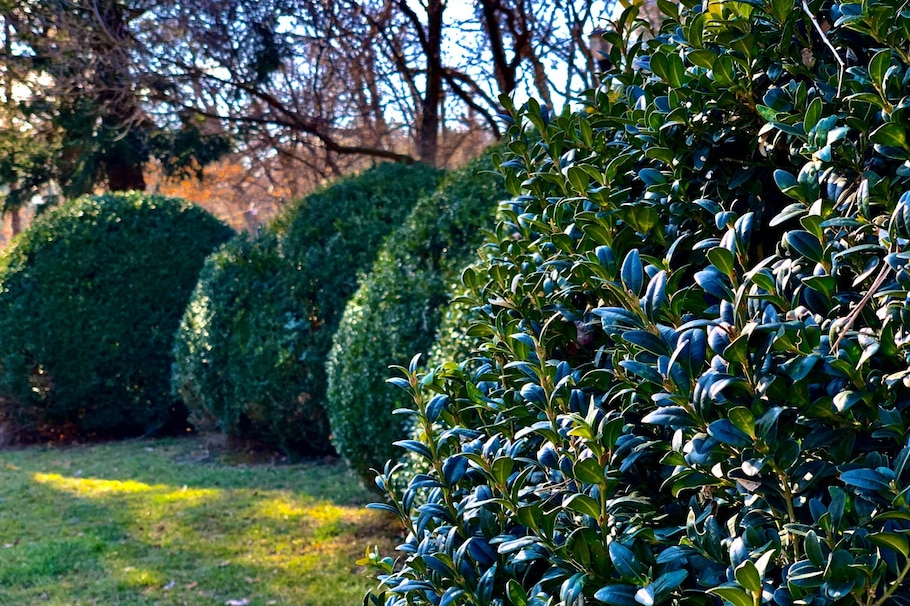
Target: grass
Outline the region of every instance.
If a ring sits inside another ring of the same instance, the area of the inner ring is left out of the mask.
[[[332,606],[360,604],[364,593],[374,584],[354,563],[369,545],[379,544],[389,553],[397,531],[389,518],[363,507],[371,499],[344,465],[335,461],[295,465],[256,464],[207,458],[203,440],[196,438],[72,447],[42,447],[0,452],[0,604],[96,605],[261,605]]]

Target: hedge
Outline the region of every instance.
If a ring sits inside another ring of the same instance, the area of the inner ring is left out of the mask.
[[[291,457],[332,453],[325,407],[325,358],[345,303],[356,288],[358,270],[370,265],[385,236],[401,222],[423,192],[434,189],[440,173],[422,165],[381,164],[363,173],[332,184],[294,203],[256,238],[239,237],[208,260],[179,331],[175,351],[173,385],[193,411],[194,419],[205,420],[228,434],[279,448]]]
[[[666,16],[655,39],[636,36],[638,5],[628,5],[608,28],[612,67],[579,110],[556,115],[533,100],[519,107],[503,97],[509,125],[509,152],[494,160],[514,198],[483,248],[485,265],[465,277],[473,305],[484,315],[470,330],[484,339],[485,366],[425,373],[401,367],[396,382],[412,400],[410,412],[425,436],[399,445],[424,460],[428,471],[414,476],[403,490],[395,480],[402,468],[389,464],[376,480],[389,499],[375,507],[396,513],[409,531],[398,562],[371,554],[382,586],[366,602],[391,606],[464,604],[757,605],[909,604],[910,590],[910,337],[910,147],[906,134],[910,92],[909,15],[894,1],[857,4],[786,1],[675,3],[657,1]]]
[[[41,214],[3,253],[0,263],[0,390],[5,418],[19,433],[109,437],[185,429],[186,409],[169,392],[170,358],[173,336],[206,255],[232,235],[231,229],[195,205],[179,200],[133,193],[80,198]]]
[[[347,305],[335,336],[327,364],[328,381],[327,406],[334,444],[339,453],[362,478],[370,478],[370,471],[395,453],[392,442],[407,436],[407,421],[389,415],[404,402],[402,395],[386,383],[389,364],[409,360],[415,353],[427,351],[433,344],[441,312],[452,296],[451,287],[464,267],[475,257],[482,227],[491,223],[498,201],[505,195],[500,180],[489,171],[485,173],[478,170],[489,163],[489,155],[484,155],[464,168],[446,176],[436,191],[420,200],[402,227],[391,235],[381,249],[371,270]]]

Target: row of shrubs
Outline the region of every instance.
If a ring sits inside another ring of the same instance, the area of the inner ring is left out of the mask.
[[[293,204],[257,235],[237,234],[198,208],[177,200],[134,194],[81,198],[44,214],[4,252],[0,267],[0,390],[6,429],[32,438],[51,435],[110,437],[178,431],[192,425],[278,448],[293,458],[340,451],[364,477],[392,454],[391,442],[405,436],[406,428],[385,422],[391,411],[401,405],[399,394],[385,385],[390,361],[399,363],[430,347],[452,286],[480,243],[479,228],[490,220],[503,191],[499,178],[477,171],[490,163],[488,157],[448,176],[428,167],[385,164],[331,185]]]

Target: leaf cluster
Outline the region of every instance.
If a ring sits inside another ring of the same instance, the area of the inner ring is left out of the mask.
[[[614,67],[587,96],[583,110],[555,115],[533,100],[517,108],[505,97],[510,150],[494,160],[514,200],[501,206],[502,218],[484,248],[485,264],[463,275],[481,319],[469,329],[484,338],[482,366],[449,365],[421,375],[413,363],[395,381],[415,402],[410,412],[425,436],[398,444],[424,461],[427,469],[400,489],[391,465],[376,479],[391,500],[376,507],[397,513],[410,531],[398,566],[374,554],[383,592],[366,598],[370,603],[454,605],[603,603],[618,606],[725,603],[737,606],[816,604],[906,604],[910,567],[908,304],[910,244],[910,148],[906,135],[910,64],[906,42],[910,20],[897,2],[833,3],[760,0],[745,2],[658,2],[665,16],[661,34],[650,41],[635,37],[637,6],[626,7],[607,34]]]

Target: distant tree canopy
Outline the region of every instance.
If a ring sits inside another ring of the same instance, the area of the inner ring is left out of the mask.
[[[8,0],[2,3],[4,43],[4,103],[0,144],[0,178],[10,189],[6,202],[7,209],[17,207],[52,181],[58,193],[67,198],[90,192],[99,184],[109,191],[145,190],[144,167],[153,156],[170,172],[196,170],[230,149],[230,137],[224,132],[204,132],[202,121],[167,102],[182,85],[157,74],[144,45],[153,24],[154,3],[141,0],[122,2],[112,0]]]
[[[69,198],[101,186],[110,190],[145,188],[144,168],[155,158],[167,174],[197,171],[234,145],[256,157],[278,157],[331,175],[346,171],[347,158],[369,157],[443,165],[459,144],[480,131],[499,137],[497,94],[523,90],[549,102],[570,97],[594,82],[593,61],[587,37],[606,14],[609,1],[482,0],[458,4],[437,0],[415,3],[404,0],[265,0],[253,3],[236,0],[189,0],[177,3],[152,0],[0,0],[4,59],[0,68],[0,182],[8,187],[4,210],[10,210],[54,183],[52,191]]]

